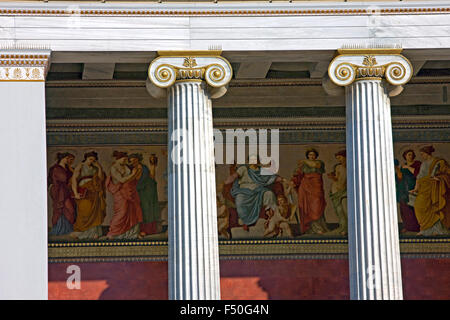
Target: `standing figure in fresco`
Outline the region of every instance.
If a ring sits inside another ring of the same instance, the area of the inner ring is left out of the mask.
[[[57,153],[57,161],[49,170],[48,180],[49,188],[49,193],[52,200],[52,207],[53,211],[52,220],[52,229],[49,235],[63,235],[73,233],[73,225],[75,221],[75,203],[71,195],[70,181],[72,176],[72,172],[70,169],[70,165],[73,161],[74,155],[67,153]]]
[[[157,163],[157,157],[153,154],[151,155],[149,160],[150,166],[150,170],[146,165],[142,164],[143,157],[142,154],[135,153],[128,156],[129,160],[132,167],[137,169],[136,179],[138,180],[137,185],[137,191],[139,195],[143,218],[140,228],[140,237],[152,234],[159,233],[158,224],[160,217],[159,218],[160,211],[157,190],[157,183],[155,179],[155,171]]]
[[[102,236],[102,229],[101,225],[106,215],[106,207],[104,182],[105,178],[103,170],[98,161],[98,154],[94,151],[84,154],[84,160],[75,168],[72,179],[72,189],[77,206],[77,216],[72,236],[79,239],[96,239]]]
[[[323,161],[317,159],[319,155],[318,151],[312,148],[306,151],[306,160],[300,160],[298,164],[298,168],[293,177],[292,181],[296,188],[298,188],[298,207],[300,215],[300,227],[302,233],[311,233],[322,234],[329,231],[326,225],[324,217],[324,212],[326,204],[325,200],[322,175],[325,171],[325,167]]]
[[[399,202],[401,218],[402,218],[403,226],[401,233],[409,231],[412,232],[418,232],[421,230],[414,211],[414,207],[415,197],[409,192],[414,189],[416,184],[416,178],[419,173],[421,165],[420,161],[415,160],[416,155],[412,149],[409,149],[404,151],[402,155],[406,162],[403,165],[395,164],[396,180],[396,187],[397,201]]]
[[[220,184],[217,189],[216,201],[217,213],[217,222],[218,232],[219,236],[224,237],[227,239],[231,239],[231,235],[229,231],[230,225],[229,221],[230,215],[228,209],[226,205],[226,200],[223,194],[223,190],[224,184]]]
[[[421,156],[424,160],[420,168],[417,178],[415,188],[409,192],[417,195],[414,205],[415,212],[420,228],[418,235],[428,236],[439,235],[444,235],[448,233],[446,229],[450,227],[450,168],[447,162],[443,159],[437,158],[432,155],[435,150],[433,146],[427,146],[420,149]]]
[[[249,158],[249,165],[242,165],[237,168],[235,173],[231,174],[224,184],[228,184],[233,183],[230,194],[234,199],[237,212],[239,217],[242,221],[244,230],[249,231],[249,226],[250,226],[256,223],[260,216],[261,208],[264,208],[266,212],[269,210],[274,210],[276,206],[276,197],[274,192],[269,187],[276,182],[281,182],[281,177],[274,175],[261,175],[261,168],[256,155],[251,155]]]
[[[219,185],[217,192],[218,192],[217,199],[218,221],[218,230],[219,236],[223,236],[230,240],[232,236],[231,228],[240,226],[238,220],[238,216],[235,204],[235,200],[231,194],[232,189],[234,180],[232,178],[228,178],[223,183]],[[235,163],[229,166],[229,177],[236,173],[237,168],[237,164]],[[232,181],[227,184],[225,183],[228,181]]]
[[[334,167],[333,172],[328,174],[328,176],[332,181],[330,193],[330,198],[332,202],[335,212],[338,218],[339,226],[338,228],[328,233],[329,234],[335,234],[346,235],[348,231],[348,218],[347,214],[346,209],[343,202],[347,197],[347,184],[346,161],[346,152],[347,151],[343,150],[336,153],[335,157],[338,162]]]
[[[133,239],[138,238],[140,229],[139,226],[143,219],[142,210],[140,204],[140,200],[137,188],[138,181],[143,172],[142,167],[135,167],[131,170],[127,165],[128,159],[127,153],[123,152],[114,151],[112,156],[116,159],[110,170],[110,174],[107,178],[106,183],[107,190],[112,193],[114,198],[114,211],[110,225],[109,231],[107,235],[108,239]]]

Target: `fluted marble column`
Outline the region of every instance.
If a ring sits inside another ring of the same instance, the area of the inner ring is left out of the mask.
[[[403,300],[396,199],[392,131],[389,94],[387,90],[388,85],[398,86],[406,83],[411,78],[412,68],[407,59],[400,55],[401,49],[382,49],[350,50],[339,50],[340,55],[335,58],[330,65],[329,72],[330,79],[337,85],[346,86],[346,123],[348,218],[350,294],[351,299],[366,300]]]
[[[216,201],[216,193],[212,109],[211,97],[219,97],[227,91],[225,87],[231,78],[232,69],[228,62],[219,56],[219,51],[181,53],[173,52],[160,52],[160,57],[153,61],[149,69],[148,90],[155,96],[168,95],[169,148],[168,171],[169,252],[169,298],[179,300],[193,300],[220,299],[220,283]]]

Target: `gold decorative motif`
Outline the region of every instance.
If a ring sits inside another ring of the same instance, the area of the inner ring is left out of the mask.
[[[17,80],[22,78],[22,73],[21,69],[17,68],[15,68],[13,72],[12,78]]]
[[[366,56],[365,56],[363,61],[363,65],[371,67],[375,66],[377,63],[376,58],[374,56],[368,55]]]
[[[350,84],[354,81],[363,80],[380,80],[383,78],[393,85],[401,85],[406,83],[412,78],[412,67],[410,63],[404,56],[400,55],[401,49],[397,48],[372,48],[363,49],[338,49],[339,55],[334,58],[329,67],[328,73],[332,81],[338,85],[342,86],[346,86]]]
[[[197,65],[196,59],[191,57],[186,57],[184,61],[183,66],[190,68],[196,67]]]
[[[167,88],[173,85],[177,81],[184,81],[205,80],[208,85],[212,87],[221,87],[227,84],[231,80],[232,74],[232,68],[228,61],[220,57],[221,51],[217,50],[208,50],[206,51],[158,51],[159,57],[154,60],[150,65],[148,73],[149,78],[154,85],[160,88]]]
[[[50,54],[44,54],[26,53],[22,54],[12,53],[0,53],[0,81],[45,81],[45,76],[48,70]]]
[[[347,239],[337,240],[324,240],[320,239],[302,240],[292,239],[294,240],[249,240],[219,241],[219,250],[222,258],[237,256],[241,259],[247,257],[254,257],[270,259],[271,254],[275,259],[276,256],[285,255],[295,259],[296,255],[335,254],[347,255],[348,251],[348,243]],[[168,244],[165,240],[156,242],[149,241],[147,242],[112,242],[102,243],[98,242],[82,243],[78,242],[70,243],[48,243],[48,255],[50,260],[55,262],[59,259],[89,259],[112,258],[167,258],[168,252]],[[448,254],[450,239],[400,239],[400,251],[402,255],[407,254]]]
[[[450,8],[446,7],[439,7],[409,8],[400,7],[396,8],[384,8],[377,11],[370,9],[353,8],[339,9],[314,9],[292,10],[195,10],[110,10],[100,9],[96,10],[82,9],[83,10],[47,9],[36,8],[24,9],[0,9],[0,15],[15,16],[25,15],[32,16],[71,16],[75,14],[82,16],[271,16],[296,15],[300,16],[305,15],[367,15],[376,13],[382,15],[424,14],[449,13]]]

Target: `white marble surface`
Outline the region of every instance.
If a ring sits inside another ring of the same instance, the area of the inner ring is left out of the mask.
[[[169,89],[169,131],[168,201],[169,235],[169,299],[180,300],[220,300],[220,283],[217,222],[216,193],[212,115],[212,107],[205,83],[198,81],[177,82]]]
[[[139,15],[38,15],[0,14],[0,40],[9,43],[25,44],[30,42],[49,45],[53,51],[146,51],[169,50],[206,50],[212,45],[221,46],[224,51],[272,50],[335,50],[344,44],[376,41],[401,44],[405,49],[450,48],[450,15],[445,13],[380,14],[341,14],[305,15],[299,14],[285,15],[269,14],[265,16],[238,14],[232,16],[188,14],[188,11],[203,10],[212,11],[229,10],[301,10],[312,9],[425,8],[435,7],[444,8],[450,7],[450,1],[405,1],[400,4],[395,2],[315,2],[271,3],[180,3],[90,3],[54,2],[44,3],[4,2],[0,4],[0,9],[14,8],[35,9],[81,10],[85,9],[98,10],[140,9],[145,10],[175,10],[184,12],[184,15],[151,16]]]
[[[350,298],[360,300],[403,300],[402,286],[395,185],[395,181],[390,103],[387,93],[380,80],[360,80],[346,87],[347,99],[347,119],[346,123],[347,165],[348,183],[347,181],[348,207]]]
[[[25,81],[19,82],[6,81],[0,83],[0,94],[2,101],[0,105],[2,116],[0,120],[0,147],[3,152],[0,162],[1,173],[0,186],[0,221],[2,228],[0,235],[1,250],[0,269],[0,299],[47,299],[48,294],[47,285],[48,279],[47,264],[47,193],[45,115],[45,83]]]

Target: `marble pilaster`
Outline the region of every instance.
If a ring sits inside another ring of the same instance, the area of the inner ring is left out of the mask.
[[[2,152],[0,159],[1,176],[0,183],[0,222],[2,229],[0,240],[2,246],[0,264],[0,299],[48,299],[47,244],[47,175],[45,117],[45,78],[49,65],[50,51],[46,50],[23,49],[11,50],[0,50],[0,107],[2,115],[0,119],[0,148]]]

